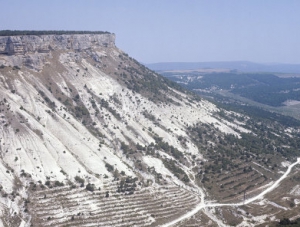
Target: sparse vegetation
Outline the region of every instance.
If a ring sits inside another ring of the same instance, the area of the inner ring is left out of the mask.
[[[168,160],[164,159],[163,162],[166,168],[167,168],[177,177],[184,182],[188,183],[190,181],[188,177],[184,171],[177,165],[176,165],[175,161],[171,160]]]

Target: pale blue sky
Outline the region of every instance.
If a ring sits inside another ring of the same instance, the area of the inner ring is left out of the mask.
[[[115,33],[117,46],[142,63],[166,62],[192,62],[244,60],[263,63],[275,62],[300,64],[300,0],[174,0],[59,0],[0,0],[1,11],[0,16],[0,30],[6,29],[17,30],[94,30],[107,31]]]

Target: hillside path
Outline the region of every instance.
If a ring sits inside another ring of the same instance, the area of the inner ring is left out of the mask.
[[[251,203],[256,200],[260,199],[261,198],[266,194],[270,192],[276,188],[279,184],[282,181],[286,178],[291,171],[291,170],[295,165],[300,164],[300,157],[298,157],[296,162],[295,162],[288,166],[288,168],[284,174],[276,181],[271,185],[259,194],[242,202],[238,203],[228,203],[230,204],[223,203],[205,203],[205,201],[202,202],[192,210],[188,212],[180,217],[170,222],[163,225],[161,226],[164,227],[169,227],[173,226],[177,223],[184,220],[189,218],[201,210],[207,208],[214,207],[235,206],[240,206]],[[220,226],[226,226],[225,224],[221,223],[220,224],[220,220],[213,220]]]

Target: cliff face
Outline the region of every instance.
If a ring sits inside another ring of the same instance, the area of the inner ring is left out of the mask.
[[[90,48],[91,46],[106,47],[113,47],[115,44],[115,34],[79,34],[77,35],[45,35],[37,36],[33,35],[17,36],[8,36],[0,37],[0,54],[11,55],[21,55],[38,52],[41,53],[47,53],[51,50],[66,50],[70,49],[75,50],[82,50]]]
[[[90,49],[112,48],[115,47],[115,34],[69,34],[67,35],[41,35],[39,36],[35,35],[13,36],[6,36],[0,37],[0,65],[13,67],[14,66],[22,67],[23,66],[36,71],[41,71],[47,61],[46,59],[52,56],[52,51],[82,51]]]

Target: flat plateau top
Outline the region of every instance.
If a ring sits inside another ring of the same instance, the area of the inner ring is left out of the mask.
[[[104,31],[73,31],[55,30],[43,30],[39,31],[35,30],[0,30],[0,36],[12,36],[31,35],[59,35],[78,34],[111,34],[110,32]]]

